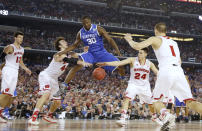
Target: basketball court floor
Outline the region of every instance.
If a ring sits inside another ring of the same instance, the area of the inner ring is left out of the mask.
[[[123,128],[118,127],[115,123],[115,120],[69,120],[71,119],[65,120],[61,120],[63,119],[58,120],[58,124],[49,124],[43,121],[37,126],[27,124],[27,120],[19,119],[11,121],[7,123],[0,123],[0,130],[3,131],[58,131],[62,130],[67,131],[160,131],[160,128],[154,123],[148,120],[134,120],[128,121],[128,126]],[[202,131],[202,122],[192,122],[184,124],[184,123],[177,124],[175,129],[170,130],[173,131]]]

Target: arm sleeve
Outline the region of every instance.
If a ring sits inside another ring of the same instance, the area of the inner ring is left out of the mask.
[[[65,57],[63,60],[64,62],[69,63],[69,66],[72,66],[77,65],[78,58],[69,58]]]

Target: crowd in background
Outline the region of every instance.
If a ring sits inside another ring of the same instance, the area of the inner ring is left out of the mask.
[[[147,0],[122,0],[121,3],[123,5],[125,5],[135,7],[151,9],[162,10],[166,10],[174,12],[184,12],[186,9],[186,13],[196,14],[200,14],[202,13],[201,10],[202,3],[194,3],[193,1],[191,2],[182,2],[175,0],[153,0],[155,1]],[[109,1],[107,0],[87,0],[85,1],[90,1],[106,3]]]
[[[79,4],[73,4],[56,0],[52,1],[46,0],[31,0],[33,1],[25,0],[4,0],[0,2],[0,9],[5,9],[16,12],[21,14],[26,13],[43,17],[50,16],[64,19],[75,20],[79,20],[84,15],[90,15],[95,23],[98,23],[102,25],[112,23],[123,26],[123,27],[128,26],[138,29],[152,30],[155,24],[161,21],[167,23],[169,32],[174,31],[178,33],[191,34],[202,34],[201,29],[201,23],[195,19],[191,20],[188,18],[163,18],[120,12],[115,12],[108,8],[88,6]],[[116,73],[109,75],[107,75],[105,79],[101,81],[94,80],[91,75],[93,69],[87,69],[79,71],[74,79],[66,89],[66,93],[62,97],[62,102],[61,106],[54,115],[55,117],[59,118],[64,111],[66,118],[95,119],[112,119],[120,116],[120,111],[122,104],[125,90],[127,87],[127,83],[129,76],[129,68],[127,65],[127,75],[123,78]],[[13,116],[19,118],[28,118],[31,116],[37,100],[39,96],[37,94],[39,90],[38,77],[39,72],[43,70],[48,65],[37,65],[25,58],[26,61],[33,73],[30,77],[24,71],[20,70],[19,78],[17,88],[17,92],[18,94],[11,107],[7,110],[10,116]],[[64,36],[71,45],[75,39],[77,31],[66,30],[64,31],[39,30],[27,28],[21,30],[25,33],[23,45],[25,47],[35,49],[54,50],[53,42],[57,36]],[[195,62],[202,62],[202,56],[201,52],[202,48],[200,41],[192,43],[180,42],[178,43],[181,53],[182,60],[187,61],[191,58],[195,58]],[[202,102],[202,70],[197,69],[191,68],[184,68],[187,75],[189,76],[190,84],[193,95],[197,100]],[[151,117],[149,110],[147,105],[143,106],[139,103],[138,95],[130,104],[128,112],[129,119],[145,119]],[[162,0],[167,2],[166,6],[167,10],[183,12],[185,9],[187,13],[200,13],[202,5],[192,4],[193,8],[189,8],[188,3],[181,4]],[[134,2],[133,0],[122,1],[124,5],[146,8],[160,9],[165,8],[165,4],[162,8],[156,6],[152,6],[156,3],[149,0],[138,0]],[[114,38],[123,56],[128,57],[137,55],[137,52],[132,49],[122,38]],[[13,32],[5,31],[0,31],[0,46],[5,46],[13,42]],[[152,73],[150,77],[151,88],[154,88],[156,78]],[[104,41],[106,49],[115,55],[113,48],[105,41]],[[65,88],[63,83],[66,73],[59,78],[61,88]],[[40,115],[41,117],[49,108],[51,101],[48,105],[44,105],[43,110]],[[148,58],[156,58],[151,48]],[[197,113],[190,111],[190,116],[198,115]],[[82,53],[83,49],[81,45],[77,51]],[[106,2],[106,0],[95,0],[101,2]],[[160,0],[156,0],[158,3]]]
[[[90,15],[95,23],[97,23],[103,25],[111,25],[121,27],[119,26],[125,27],[144,30],[153,30],[154,25],[159,22],[165,22],[168,26],[168,32],[173,32],[187,34],[193,34],[197,35],[202,34],[201,29],[201,22],[197,19],[199,18],[193,18],[191,21],[190,18],[180,17],[169,17],[171,18],[163,17],[155,17],[150,14],[151,15],[141,15],[142,13],[138,14],[134,12],[129,10],[127,11],[118,12],[114,11],[110,8],[108,8],[102,9],[105,7],[101,7],[97,6],[95,9],[95,5],[88,5],[88,6],[80,4],[73,4],[68,2],[64,2],[57,0],[53,1],[45,0],[42,1],[38,0],[26,1],[28,0],[15,0],[17,1],[9,0],[5,0],[1,2],[1,7],[7,10],[9,10],[9,12],[15,12],[19,14],[24,14],[30,16],[30,15],[34,15],[39,16],[43,18],[48,18],[52,15],[52,19],[58,18],[59,19],[63,19],[72,21],[72,20],[76,21],[80,21],[81,17],[85,15]],[[154,4],[156,2],[148,2]],[[17,4],[20,3],[22,4]],[[149,7],[144,7],[147,8]]]
[[[95,80],[92,76],[92,69],[89,68],[79,71],[74,79],[69,83],[68,87],[65,87],[63,83],[66,73],[63,74],[59,79],[60,87],[66,89],[66,93],[62,95],[62,103],[60,107],[56,111],[53,115],[57,118],[83,119],[115,119],[120,116],[120,110],[122,106],[123,101],[124,93],[127,87],[127,83],[129,76],[129,67],[126,67],[127,73],[124,78],[120,77],[116,71],[114,74],[107,75],[105,79],[101,81]],[[35,65],[36,66],[29,66],[33,73],[30,77],[24,71],[20,70],[19,78],[17,88],[17,96],[12,105],[8,110],[9,114],[14,117],[19,118],[29,118],[33,112],[36,102],[39,97],[37,93],[38,93],[39,89],[39,85],[37,80],[39,72],[45,68],[45,66],[41,66]],[[186,73],[189,77],[191,89],[194,97],[199,101],[202,102],[202,88],[201,84],[202,78],[202,70],[195,69],[189,68],[185,68]],[[128,119],[147,119],[151,117],[151,113],[150,113],[147,105],[140,105],[138,95],[134,100],[130,102],[128,113]],[[150,76],[150,80],[152,91],[155,84],[156,77],[153,73]],[[48,110],[50,106],[51,102],[49,104],[44,106],[39,116],[42,117]],[[190,111],[189,113],[190,117],[194,115],[199,116],[196,112]],[[65,114],[62,118],[61,114]]]

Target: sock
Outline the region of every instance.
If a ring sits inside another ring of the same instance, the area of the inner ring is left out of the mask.
[[[37,108],[35,108],[33,113],[32,116],[33,121],[35,121],[37,118],[39,113],[39,109]]]

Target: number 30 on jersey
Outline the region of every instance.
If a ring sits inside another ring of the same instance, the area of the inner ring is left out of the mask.
[[[87,41],[89,45],[93,44],[97,42],[96,39],[97,38],[91,38],[87,39]]]

